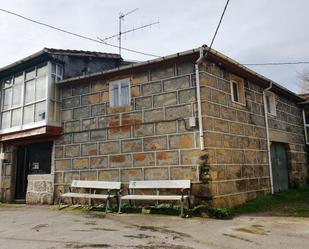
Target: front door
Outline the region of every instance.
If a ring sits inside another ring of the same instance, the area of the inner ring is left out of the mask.
[[[51,162],[52,146],[52,142],[47,142],[43,143],[39,143],[21,146],[17,147],[17,161],[16,180],[15,195],[15,199],[18,200],[25,199],[27,190],[27,178],[28,174],[49,174],[51,170]]]
[[[278,192],[283,190],[287,190],[289,188],[289,184],[288,165],[286,151],[284,144],[280,143],[272,143],[271,146],[271,156],[272,168],[273,180],[274,192]]]
[[[16,201],[17,200],[21,200],[25,199],[27,188],[27,176],[29,171],[28,164],[28,155],[26,146],[21,146],[17,148],[17,160],[16,177],[15,196]]]

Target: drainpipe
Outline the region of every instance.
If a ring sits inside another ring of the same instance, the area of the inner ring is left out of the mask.
[[[303,107],[302,112],[303,121],[304,129],[305,139],[306,145],[309,145],[309,142],[307,136],[308,136],[306,126],[305,110]]]
[[[272,165],[271,159],[270,142],[269,128],[268,119],[268,114],[266,96],[266,92],[270,90],[272,87],[272,83],[271,81],[269,87],[263,90],[263,98],[264,110],[265,118],[266,132],[267,146],[268,154],[269,168],[270,180],[271,194],[274,194],[273,180]]]
[[[199,70],[199,66],[202,62],[203,56],[203,47],[200,47],[199,51],[200,55],[196,62],[195,63],[196,84],[197,96],[197,101],[198,117],[199,131],[200,149],[203,150],[204,150],[204,144],[203,127],[202,116],[201,103],[200,84]]]

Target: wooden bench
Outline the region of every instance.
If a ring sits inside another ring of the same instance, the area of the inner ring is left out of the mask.
[[[71,199],[73,205],[73,198],[81,198],[88,199],[89,201],[90,206],[91,204],[91,200],[94,199],[101,199],[106,200],[106,211],[108,210],[110,199],[115,198],[116,198],[118,206],[119,204],[119,192],[121,188],[121,182],[98,181],[91,181],[73,180],[69,189],[71,191],[66,193],[61,193],[59,201],[59,204],[61,204],[61,199],[64,198],[71,198]],[[72,190],[76,190],[79,189],[88,189],[89,193],[83,193],[75,192]],[[99,190],[105,190],[106,194],[97,194],[96,191]],[[112,194],[112,191],[116,192],[116,194]]]
[[[181,207],[181,216],[183,216],[184,202],[187,201],[189,206],[189,199],[191,183],[190,180],[157,180],[153,181],[130,181],[128,190],[129,194],[120,197],[119,202],[119,207],[118,212],[121,213],[121,204],[122,200],[152,200],[159,201],[163,200],[180,201]],[[134,194],[134,190],[139,189],[151,189],[156,190],[156,195],[148,195],[144,194],[138,195]],[[160,195],[159,189],[180,189],[179,194],[177,195]]]

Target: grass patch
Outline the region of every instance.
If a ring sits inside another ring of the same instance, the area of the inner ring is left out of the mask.
[[[234,214],[262,213],[266,215],[277,216],[305,217],[309,217],[309,185],[303,188],[290,190],[281,192],[274,195],[257,197],[257,198],[239,207],[232,210]]]

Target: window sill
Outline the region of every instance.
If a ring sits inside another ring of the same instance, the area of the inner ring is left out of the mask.
[[[128,105],[126,106],[109,107],[108,109],[108,113],[114,113],[127,112],[132,111],[132,106],[130,105]]]
[[[268,116],[276,118],[274,117],[277,117],[277,115],[272,113],[267,113]]]
[[[232,100],[231,99],[232,103],[245,107],[246,107],[246,103],[239,102]]]

